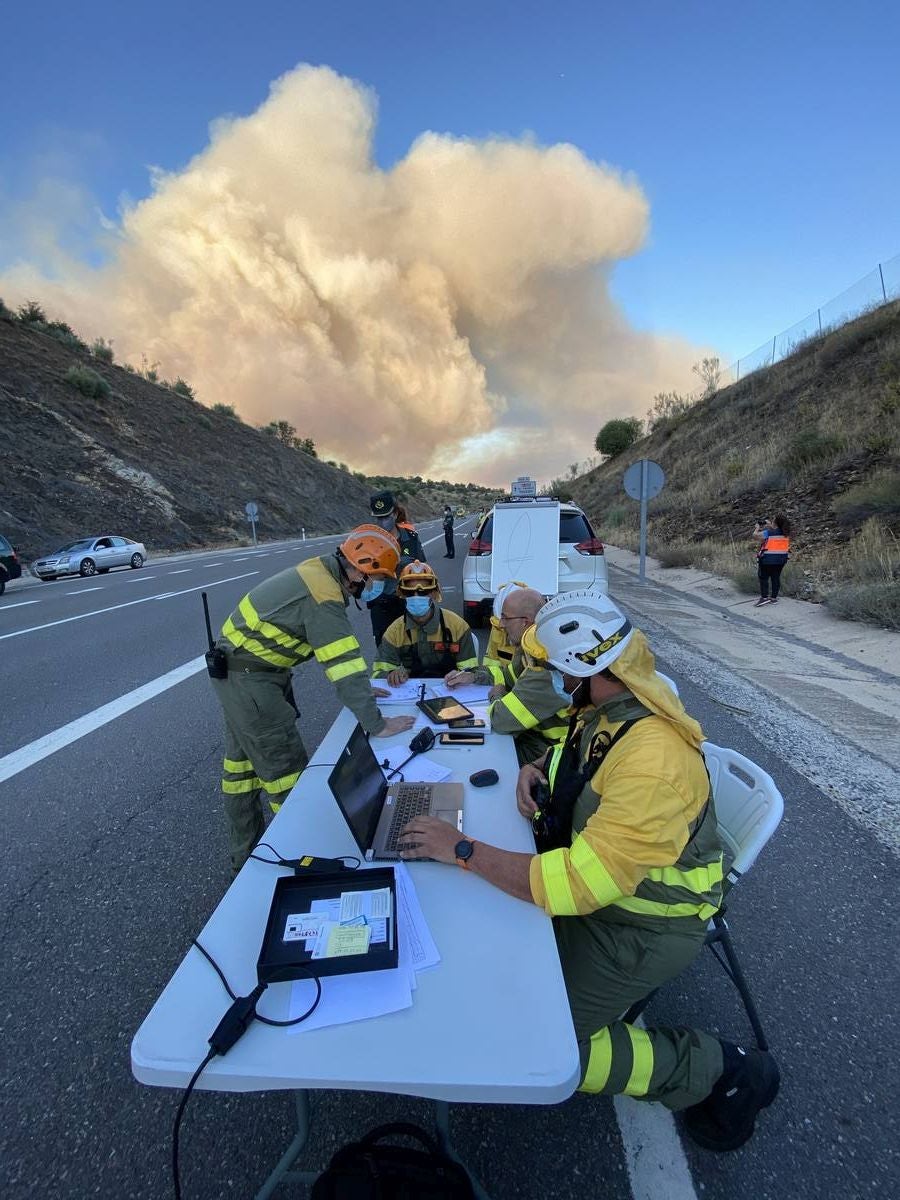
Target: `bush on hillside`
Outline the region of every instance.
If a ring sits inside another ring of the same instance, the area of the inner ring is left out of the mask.
[[[30,300],[19,306],[16,314],[19,321],[24,324],[31,324],[38,322],[47,325],[47,320],[46,315],[40,304],[34,300]]]
[[[860,621],[900,631],[900,583],[882,581],[873,583],[847,584],[837,589],[825,598],[826,606],[833,614],[844,619]]]
[[[595,448],[601,453],[614,458],[629,448],[641,436],[643,428],[643,422],[636,417],[612,419],[606,423],[597,434],[595,440]]]
[[[221,402],[211,405],[211,410],[222,415],[235,420],[240,420],[234,406]]]
[[[872,516],[891,516],[900,514],[900,471],[892,470],[876,474],[849,489],[841,495],[835,498],[832,505],[834,511],[841,521],[848,524],[856,524]]]
[[[784,468],[795,471],[814,464],[833,459],[845,449],[845,440],[837,435],[825,434],[816,429],[812,429],[796,434],[789,443],[781,461]]]
[[[4,302],[0,297],[0,320],[11,322],[15,320],[15,314]]]
[[[662,567],[667,568],[681,568],[694,566],[695,554],[688,546],[671,544],[657,549],[655,555]]]
[[[189,383],[179,376],[174,383],[169,385],[174,392],[187,398],[191,399],[195,399],[195,393],[192,387]],[[233,409],[231,415],[236,415]]]
[[[107,381],[90,368],[79,365],[74,365],[69,368],[64,377],[65,381],[77,389],[83,396],[94,398],[105,398],[110,394],[111,388]]]
[[[99,337],[92,344],[90,348],[92,356],[99,360],[109,364],[114,363],[114,354],[111,342]]]

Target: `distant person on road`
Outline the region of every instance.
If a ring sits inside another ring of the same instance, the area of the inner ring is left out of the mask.
[[[702,755],[703,730],[657,673],[646,639],[598,588],[560,593],[544,605],[524,637],[525,650],[558,674],[575,701],[566,741],[519,771],[515,800],[520,814],[534,822],[538,836],[537,853],[516,853],[460,834],[456,825],[428,815],[412,819],[401,833],[400,856],[462,867],[510,895],[542,908],[553,920],[563,977],[580,1056],[580,1091],[610,1096],[624,1094],[683,1112],[684,1127],[697,1144],[714,1151],[736,1150],[752,1136],[758,1114],[775,1100],[781,1078],[771,1054],[743,1047],[698,1028],[636,1025],[622,1019],[632,1006],[686,968],[702,950],[710,917],[722,907],[723,857],[709,780]]]
[[[399,686],[411,678],[443,678],[449,687],[473,680],[478,669],[478,650],[471,629],[461,616],[440,606],[441,592],[434,570],[428,565],[415,560],[400,571],[396,592],[406,608],[405,615],[392,622],[384,634],[374,666],[373,679],[385,678],[391,687]]]
[[[453,529],[454,527],[454,518],[453,511],[450,505],[445,505],[442,519],[446,550],[445,557],[451,559],[455,557],[455,546]]]
[[[756,602],[755,607],[776,602],[779,594],[781,573],[790,556],[790,525],[785,515],[776,515],[773,521],[764,520],[757,522],[752,535],[760,544],[757,554],[760,597]]]
[[[368,668],[345,611],[351,597],[365,599],[376,581],[394,577],[401,550],[394,538],[376,526],[364,525],[351,532],[333,554],[307,559],[260,584],[244,597],[226,621],[216,644],[227,658],[227,678],[211,680],[225,718],[226,743],[222,783],[229,834],[232,869],[236,875],[265,829],[264,801],[276,813],[308,763],[308,755],[296,726],[298,714],[292,691],[292,668],[315,657],[336,689],[341,702],[352,711],[364,730],[372,737],[391,737],[411,727],[414,719],[408,716],[382,717],[368,679]]]
[[[425,563],[426,558],[419,535],[409,520],[405,509],[396,502],[392,493],[386,490],[370,496],[370,509],[373,518],[378,525],[396,538],[400,547],[400,569],[415,560]],[[386,579],[374,598],[368,602],[375,645],[379,646],[387,627],[395,620],[404,615],[405,606],[396,593],[396,580]]]

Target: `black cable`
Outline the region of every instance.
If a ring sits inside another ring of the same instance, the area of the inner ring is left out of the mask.
[[[302,855],[295,859],[285,859],[269,842],[258,842],[255,849],[265,848],[271,850],[276,857],[272,859],[261,857],[255,854],[248,855],[252,859],[270,865],[274,865],[292,868],[296,868],[301,860]],[[357,869],[361,864],[359,857],[350,854],[338,856],[334,859],[324,860],[317,856],[311,856],[330,863],[341,863],[344,869],[351,870]]]
[[[193,1075],[181,1099],[173,1125],[172,1144],[172,1161],[173,1183],[175,1200],[181,1200],[181,1193],[179,1162],[179,1147],[180,1129],[186,1106],[200,1076],[212,1059],[225,1054],[240,1038],[254,1020],[269,1026],[286,1027],[296,1025],[307,1019],[316,1009],[321,999],[322,989],[321,981],[317,976],[311,975],[316,987],[316,994],[308,1009],[296,1019],[280,1020],[266,1017],[256,1011],[256,1005],[268,984],[259,984],[248,996],[238,997],[231,988],[222,970],[209,953],[195,938],[191,943],[200,951],[216,972],[232,1002],[231,1006],[210,1038],[210,1050]],[[299,965],[284,968],[292,974],[298,969],[306,969]]]
[[[389,781],[392,775],[400,774],[400,781],[403,782],[404,778],[401,772],[402,768],[406,766],[416,755],[417,751],[413,751],[407,758],[396,767],[393,768],[386,774],[385,779]],[[389,761],[386,757],[381,764],[382,768],[390,767]]]

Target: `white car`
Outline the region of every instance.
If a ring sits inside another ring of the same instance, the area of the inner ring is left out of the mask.
[[[572,503],[561,503],[558,551],[558,591],[566,591],[593,586],[608,590],[608,576],[603,544],[595,535],[584,512]],[[473,534],[463,569],[463,616],[471,627],[479,628],[491,617],[494,596],[491,590],[491,560],[494,511],[493,507],[483,518]],[[528,504],[527,499],[515,503]]]

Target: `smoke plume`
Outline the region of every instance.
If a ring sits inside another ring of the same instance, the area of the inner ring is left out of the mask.
[[[364,88],[326,68],[301,67],[282,77],[252,116],[215,122],[208,146],[181,171],[154,174],[152,195],[127,209],[113,229],[102,220],[107,257],[99,268],[57,252],[52,274],[24,261],[0,278],[6,300],[36,297],[84,336],[113,338],[118,360],[159,362],[161,376],[187,378],[205,403],[227,402],[252,424],[286,418],[326,456],[366,471],[501,483],[521,473],[547,480],[592,453],[596,432],[609,417],[645,413],[655,391],[689,387],[696,348],[631,329],[609,296],[606,277],[613,263],[638,251],[647,231],[648,205],[637,183],[567,145],[541,147],[526,139],[467,140],[425,132],[396,166],[382,171],[371,158],[376,102]]]

